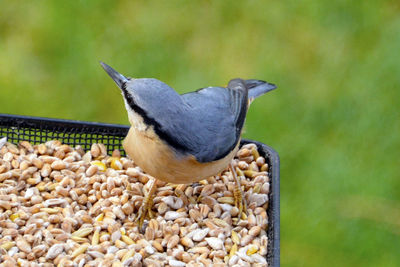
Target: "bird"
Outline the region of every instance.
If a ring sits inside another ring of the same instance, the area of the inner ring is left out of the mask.
[[[156,179],[169,183],[178,184],[190,184],[218,174],[227,168],[231,171],[235,183],[234,192],[235,205],[239,210],[239,217],[246,212],[246,203],[241,190],[241,186],[232,162],[235,155],[239,148],[242,131],[248,109],[254,99],[276,88],[277,85],[260,80],[235,78],[229,81],[227,87],[205,87],[189,93],[179,94],[171,87],[165,83],[155,78],[131,78],[121,74],[105,63],[99,62],[121,90],[130,125],[129,131],[123,142],[123,147],[127,155],[143,170],[150,176],[149,187],[135,220],[141,228],[145,219],[154,216],[152,210],[153,200],[156,189]]]

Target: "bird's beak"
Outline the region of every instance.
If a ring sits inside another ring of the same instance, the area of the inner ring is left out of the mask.
[[[103,62],[100,61],[100,63],[104,69],[108,74],[114,81],[118,86],[118,87],[122,88],[123,84],[128,81],[128,78],[127,78],[123,75],[119,73],[111,67]]]

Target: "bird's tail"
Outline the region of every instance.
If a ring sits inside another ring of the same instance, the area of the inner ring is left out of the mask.
[[[260,96],[272,90],[277,88],[277,86],[273,84],[261,80],[249,79],[251,80],[246,80],[244,81],[247,88],[249,89],[248,94],[248,98],[250,102],[252,101],[259,96]]]

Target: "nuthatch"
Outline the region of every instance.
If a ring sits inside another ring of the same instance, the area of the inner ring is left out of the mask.
[[[230,81],[227,87],[207,87],[193,92],[180,95],[171,87],[157,79],[147,78],[138,79],[126,77],[101,61],[101,65],[122,91],[123,96],[131,127],[123,143],[126,153],[147,173],[155,178],[166,182],[178,184],[196,182],[219,173],[229,166],[235,181],[235,204],[239,209],[239,217],[246,206],[241,191],[240,183],[232,164],[232,160],[238,150],[241,137],[241,133],[249,105],[257,97],[277,87],[273,84],[258,80],[250,80],[234,79]],[[150,189],[144,201],[137,217],[140,228],[147,214],[152,218],[152,201],[156,188],[155,179],[150,179]]]

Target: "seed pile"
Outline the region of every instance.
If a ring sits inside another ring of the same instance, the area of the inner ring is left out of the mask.
[[[55,140],[34,146],[24,141],[17,146],[7,142],[0,142],[0,262],[5,266],[123,266],[230,266],[266,266],[268,217],[267,212],[269,188],[268,166],[259,154],[254,144],[245,145],[238,151],[235,163],[247,204],[247,215],[238,220],[238,209],[234,205],[233,191],[234,185],[231,173],[227,170],[220,175],[189,185],[169,184],[159,181],[153,208],[155,217],[147,221],[144,234],[139,232],[134,220],[148,187],[149,178],[132,160],[121,156],[117,149],[109,157],[103,144],[93,144],[90,151],[86,152],[79,146],[74,148]]]

